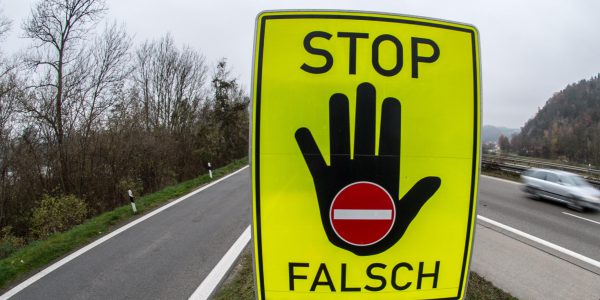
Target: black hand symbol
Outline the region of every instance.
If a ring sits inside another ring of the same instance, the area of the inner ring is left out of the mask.
[[[326,234],[331,243],[359,255],[371,255],[380,253],[388,249],[400,239],[425,202],[437,191],[441,183],[440,177],[425,177],[419,181],[398,201],[399,191],[400,145],[400,119],[401,111],[400,102],[394,98],[387,98],[383,101],[379,147],[379,155],[375,155],[375,141],[376,95],[375,88],[369,83],[361,83],[357,89],[357,101],[355,130],[354,159],[350,158],[349,104],[347,96],[339,93],[332,95],[330,99],[329,117],[331,164],[327,165],[309,129],[303,127],[296,131],[295,137],[313,179],[318,199],[321,218]],[[356,182],[365,182],[374,183],[385,189],[392,198],[395,208],[395,219],[386,235],[374,243],[366,245],[358,245],[349,243],[340,237],[334,229],[330,218],[333,200],[342,189]]]

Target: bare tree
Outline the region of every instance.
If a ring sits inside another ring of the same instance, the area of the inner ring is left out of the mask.
[[[200,107],[201,101],[205,96],[205,86],[207,70],[204,57],[192,49],[185,47],[181,50],[176,47],[173,39],[169,34],[157,41],[144,43],[137,51],[137,57],[135,77],[137,89],[141,92],[146,128],[164,128],[170,131],[176,131],[192,124]]]
[[[147,156],[157,158],[140,161],[140,172],[145,187],[160,186],[159,179],[169,177],[179,180],[197,174],[200,161],[196,155],[193,160],[190,155],[196,148],[195,144],[196,140],[193,132],[196,124],[201,117],[202,106],[207,94],[206,82],[207,78],[207,69],[204,56],[189,47],[177,47],[172,35],[168,34],[156,41],[147,41],[140,46],[136,52],[134,79],[134,88],[131,98],[137,102],[132,105],[139,108],[139,119],[142,123],[145,131],[151,134],[138,141],[138,146],[144,150]],[[153,138],[157,140],[160,147],[153,145]]]
[[[8,137],[8,133],[10,128],[9,123],[15,111],[15,108],[18,96],[19,96],[21,91],[19,90],[17,78],[16,74],[11,72],[3,75],[0,79],[0,141]]]
[[[0,41],[2,41],[6,34],[10,29],[11,25],[12,22],[3,15],[3,11],[1,9],[0,11]]]
[[[501,134],[498,139],[498,146],[499,146],[501,151],[504,153],[508,152],[510,149],[510,142],[507,136]]]
[[[103,30],[96,28],[106,10],[105,0],[38,0],[22,27],[33,46],[22,55],[22,60],[9,63],[0,56],[0,226],[11,225],[19,236],[29,236],[31,223],[28,217],[46,192],[54,196],[73,194],[87,202],[94,212],[102,212],[123,204],[123,190],[132,189],[141,194],[153,191],[177,181],[192,178],[203,172],[207,161],[222,165],[247,153],[248,97],[231,76],[224,60],[220,62],[210,83],[204,56],[189,47],[178,47],[170,35],[144,43],[131,53],[131,39],[122,26],[112,23]],[[0,15],[0,42],[11,24]],[[24,63],[25,68],[16,68],[18,63]]]
[[[87,82],[82,109],[84,137],[89,136],[93,124],[99,120],[102,115],[113,105],[124,88],[125,82],[132,70],[132,65],[129,61],[130,57],[129,50],[131,46],[130,38],[127,34],[123,26],[119,26],[115,23],[106,27],[102,35],[96,38],[89,55],[90,67],[91,72]]]
[[[58,149],[58,167],[60,171],[61,184],[63,191],[68,192],[70,188],[67,154],[64,144],[65,134],[65,121],[74,121],[69,114],[76,107],[74,95],[80,93],[81,81],[88,70],[85,66],[83,57],[85,51],[81,44],[92,25],[96,23],[106,10],[105,0],[46,0],[37,3],[31,12],[31,16],[23,25],[25,36],[33,40],[35,53],[26,59],[27,64],[45,76],[40,76],[37,83],[32,86],[40,90],[36,92],[38,104],[27,103],[25,108],[41,121],[47,123],[52,129]]]
[[[0,8],[0,42],[3,42],[6,35],[11,28],[12,21],[7,18],[3,15],[3,12]],[[9,74],[15,66],[8,63],[4,57],[3,58],[2,48],[0,48],[0,80],[11,74]],[[3,92],[5,93],[8,91],[0,89],[0,98]]]
[[[10,141],[11,131],[11,121],[14,116],[16,100],[19,94],[17,77],[14,71],[14,65],[6,61],[0,51],[0,227],[3,225],[6,213],[6,206],[9,197],[7,189],[11,176],[9,166],[11,145]],[[10,28],[11,22],[0,12],[0,43]]]
[[[131,44],[130,39],[123,26],[112,23],[106,27],[103,33],[95,38],[88,50],[88,54],[84,64],[88,72],[80,75],[81,87],[76,98],[77,105],[73,113],[73,118],[79,146],[76,150],[78,157],[78,167],[76,171],[76,190],[78,194],[84,194],[86,187],[86,181],[93,180],[94,169],[96,160],[92,157],[93,148],[98,146],[93,140],[94,134],[102,131],[107,119],[109,110],[114,107],[115,103],[124,96],[127,79],[132,69],[132,65],[129,61],[130,56],[129,51]]]

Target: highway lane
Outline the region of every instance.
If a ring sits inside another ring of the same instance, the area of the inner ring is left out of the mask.
[[[157,214],[119,234],[62,266],[18,293],[10,299],[187,299],[251,222],[251,208],[249,170],[247,169]]]
[[[482,176],[480,180],[478,214],[522,231],[593,259],[600,262],[600,212],[581,212],[572,211],[563,204],[542,200],[534,200],[527,197],[521,190],[521,185],[513,182],[509,182],[491,177]]]

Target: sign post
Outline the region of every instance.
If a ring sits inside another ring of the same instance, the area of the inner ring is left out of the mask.
[[[253,189],[253,225],[255,266],[258,299],[459,299],[464,296],[470,262],[479,169],[481,107],[478,33],[473,26],[444,21],[375,13],[320,11],[262,12],[257,19],[253,87],[252,145],[251,158]]]

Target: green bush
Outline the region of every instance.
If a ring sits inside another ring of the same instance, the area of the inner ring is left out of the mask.
[[[34,209],[31,223],[31,233],[36,238],[46,238],[52,234],[65,231],[83,222],[88,214],[88,207],[84,201],[72,195],[56,197],[45,195],[41,201],[40,205]]]
[[[124,199],[127,199],[128,195],[127,190],[131,190],[134,196],[139,196],[144,194],[143,185],[143,183],[141,179],[132,177],[127,177],[120,180],[117,186],[117,189]]]
[[[5,226],[0,231],[0,259],[4,258],[8,256],[15,251],[25,245],[25,241],[23,238],[12,235],[12,226]]]

